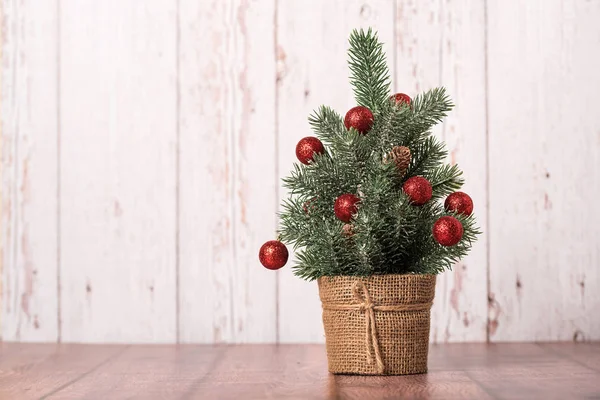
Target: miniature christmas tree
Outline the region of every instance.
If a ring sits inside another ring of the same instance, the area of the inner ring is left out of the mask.
[[[299,262],[293,267],[296,275],[310,281],[325,276],[362,276],[392,274],[438,274],[466,255],[478,233],[472,213],[473,205],[471,198],[463,192],[457,192],[463,184],[462,173],[457,165],[444,164],[447,154],[444,144],[432,135],[431,128],[445,117],[453,106],[444,88],[436,88],[412,98],[402,93],[391,95],[389,73],[382,47],[375,33],[370,30],[354,30],[350,38],[349,58],[350,78],[358,105],[347,112],[344,118],[329,107],[322,106],[308,118],[316,137],[302,138],[295,149],[299,162],[283,183],[290,193],[283,204],[278,240],[265,243],[260,252],[260,260],[267,268],[278,269],[286,263],[289,253],[283,243],[293,244]]]

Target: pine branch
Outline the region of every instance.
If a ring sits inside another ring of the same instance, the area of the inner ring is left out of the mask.
[[[344,134],[346,130],[344,126],[342,117],[332,109],[326,106],[322,106],[309,116],[309,123],[316,135],[326,146],[330,146],[336,142]]]
[[[407,133],[403,141],[405,145],[410,147],[425,139],[429,136],[429,130],[435,125],[440,122],[446,117],[448,112],[454,107],[446,92],[444,87],[433,89],[415,97],[411,103],[412,109],[412,117],[405,129]]]
[[[382,43],[379,42],[376,34],[369,28],[367,32],[363,30],[355,30],[351,33],[349,41],[350,47],[348,52],[349,60],[349,67],[351,72],[350,81],[353,87],[356,101],[359,105],[365,106],[375,112],[388,100],[390,89],[390,79],[385,54],[382,48]]]
[[[433,198],[436,199],[447,195],[460,189],[464,183],[464,179],[462,177],[462,172],[457,165],[445,165],[435,168],[433,171],[426,175],[426,177],[432,185],[433,191]]]
[[[425,141],[411,148],[411,154],[412,156],[410,164],[406,174],[406,178],[417,175],[427,175],[429,171],[438,166],[447,156],[447,152],[443,143],[439,142],[437,138],[430,136],[425,139]]]
[[[381,107],[376,121],[369,136],[373,140],[372,145],[375,150],[383,153],[389,151],[394,145],[404,145],[406,136],[410,135],[406,128],[410,127],[413,116],[410,108],[405,106],[399,107],[389,100]]]

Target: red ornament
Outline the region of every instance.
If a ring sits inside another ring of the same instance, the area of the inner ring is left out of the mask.
[[[456,192],[449,195],[446,199],[444,205],[445,209],[450,212],[454,212],[468,216],[472,214],[473,208],[473,202],[469,195],[463,192]]]
[[[407,95],[403,93],[397,93],[394,95],[389,98],[395,100],[395,104],[399,106],[403,104],[410,105],[412,101],[412,99]]]
[[[321,154],[324,152],[324,147],[322,143],[318,138],[314,137],[305,137],[299,141],[296,147],[296,155],[299,161],[304,164],[309,164],[309,162],[313,160],[314,153]]]
[[[429,181],[423,177],[419,176],[415,176],[410,178],[405,182],[403,186],[403,190],[410,198],[413,204],[419,206],[424,204],[430,200],[432,196],[432,187]]]
[[[285,245],[281,242],[277,240],[272,240],[263,244],[260,249],[259,254],[259,259],[262,265],[266,268],[272,270],[276,270],[282,268],[286,263],[288,259],[289,254],[287,249]]]
[[[436,221],[434,225],[432,230],[434,238],[437,242],[444,246],[452,246],[457,244],[461,240],[463,233],[463,227],[459,220],[454,217],[450,216],[443,216]]]
[[[352,219],[353,215],[357,213],[358,209],[356,204],[361,200],[353,194],[347,193],[341,195],[335,200],[334,209],[335,216],[340,220],[347,223]]]
[[[355,128],[358,132],[362,134],[366,134],[371,128],[373,124],[374,120],[373,114],[369,108],[362,106],[357,106],[350,109],[346,114],[344,120],[345,127],[349,130],[351,128]]]

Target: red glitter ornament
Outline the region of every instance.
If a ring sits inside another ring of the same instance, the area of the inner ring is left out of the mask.
[[[473,208],[473,202],[469,195],[463,192],[454,192],[447,197],[444,204],[445,209],[450,212],[454,212],[468,216],[472,214]]]
[[[443,216],[436,221],[434,225],[432,230],[434,238],[437,242],[444,246],[452,246],[457,244],[461,240],[463,233],[463,227],[459,220],[454,217],[450,216]]]
[[[296,147],[296,155],[299,161],[304,164],[309,164],[309,162],[313,160],[314,153],[321,154],[324,152],[324,147],[322,143],[318,138],[314,137],[305,137],[299,141]]]
[[[373,114],[369,108],[362,106],[357,106],[350,109],[346,114],[344,120],[345,127],[349,130],[351,128],[355,128],[358,132],[362,134],[366,134],[371,128],[373,124],[374,120]]]
[[[354,214],[358,211],[357,204],[360,200],[358,197],[353,194],[347,193],[341,195],[335,200],[334,209],[335,216],[340,220],[347,223],[351,220]]]
[[[403,104],[410,105],[412,101],[411,97],[403,93],[397,93],[394,95],[390,97],[391,101],[392,99],[396,102],[394,103],[399,106]]]
[[[424,204],[430,200],[432,196],[432,187],[429,181],[423,177],[419,176],[415,176],[410,178],[405,182],[403,186],[403,190],[410,198],[413,204],[419,206]]]
[[[262,265],[266,268],[272,270],[276,270],[282,268],[286,263],[288,259],[289,255],[288,251],[285,245],[281,242],[277,240],[272,240],[263,244],[260,249],[259,254],[259,259]]]

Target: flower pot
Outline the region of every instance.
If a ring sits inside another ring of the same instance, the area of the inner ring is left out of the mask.
[[[430,310],[435,293],[435,275],[426,275],[375,275],[367,277],[339,276],[318,278],[319,293],[323,308],[323,316],[329,372],[336,374],[389,375],[419,374],[427,372],[427,361],[429,342],[430,320]]]

